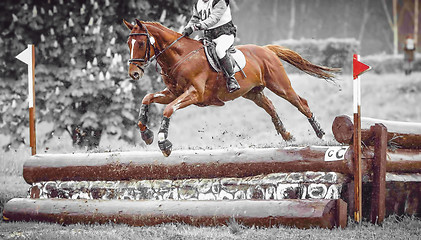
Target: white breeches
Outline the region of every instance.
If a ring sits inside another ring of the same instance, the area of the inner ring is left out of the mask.
[[[216,43],[216,52],[219,59],[221,59],[226,55],[226,51],[228,50],[231,45],[233,45],[234,41],[235,40],[234,35],[222,35],[212,41]]]

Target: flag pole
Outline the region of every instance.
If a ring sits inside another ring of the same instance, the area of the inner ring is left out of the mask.
[[[354,76],[353,87],[354,92],[353,95],[353,103],[354,109],[353,107],[354,117],[354,135],[353,139],[354,159],[354,202],[355,206],[354,211],[354,220],[359,224],[361,220],[362,206],[362,182],[361,159],[361,99],[360,82],[360,78],[358,74],[357,77]],[[359,55],[354,54],[354,59],[359,60]]]
[[[360,223],[362,218],[362,173],[361,150],[361,84],[360,75],[366,71],[370,70],[371,67],[360,62],[360,56],[354,53],[353,60],[353,101],[354,123],[353,145],[354,153],[354,220],[358,223]]]
[[[34,155],[36,154],[36,138],[35,111],[35,50],[34,45],[29,45],[27,46],[31,48],[32,57],[31,66],[30,66],[32,74],[31,79],[27,80],[32,82],[32,89],[28,90],[33,92],[30,96],[32,95],[32,108],[30,105],[29,110],[30,119],[29,117],[30,125],[29,123],[30,129],[30,138],[31,154]]]
[[[28,44],[28,47],[16,57],[21,61],[27,64],[28,68],[28,93],[29,115],[29,137],[31,150],[31,154],[34,155],[36,154],[36,138],[35,115],[35,60],[35,49],[33,44]]]

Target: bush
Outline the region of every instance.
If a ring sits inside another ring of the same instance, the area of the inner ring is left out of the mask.
[[[0,51],[0,72],[1,76],[0,87],[0,129],[2,133],[11,136],[11,142],[7,144],[6,150],[11,147],[17,147],[25,142],[24,133],[29,125],[27,114],[27,105],[26,66],[18,61],[15,56],[25,49],[28,44],[34,44],[36,53],[36,117],[38,122],[45,121],[54,123],[54,129],[47,135],[47,139],[54,134],[69,133],[75,145],[91,147],[97,146],[102,134],[106,132],[132,143],[136,138],[129,129],[135,129],[140,101],[146,93],[163,89],[162,83],[155,81],[159,74],[151,70],[142,82],[152,82],[152,84],[142,84],[128,80],[126,62],[130,58],[126,42],[129,33],[122,21],[124,17],[131,22],[136,18],[143,20],[159,20],[164,25],[177,28],[183,23],[178,21],[180,15],[190,14],[191,0],[182,3],[178,1],[150,0],[141,1],[79,0],[38,1],[34,0],[2,0],[0,4],[2,33],[0,37],[0,47],[8,51]]]
[[[330,38],[328,39],[324,39],[318,40],[312,39],[290,40],[283,40],[275,42],[274,44],[284,46],[293,50],[297,52],[305,58],[311,62],[315,64],[322,65],[330,67],[341,68],[343,73],[350,73],[352,70],[352,62],[353,54],[356,53],[359,46],[359,42],[355,39],[342,39]],[[287,71],[292,72],[297,72],[298,70],[293,69],[289,66],[287,66]]]
[[[363,62],[368,65],[372,67],[372,71],[373,71],[378,74],[392,73],[396,73],[403,72],[403,68],[404,58],[403,54],[393,55],[382,54],[378,54],[376,55],[372,55],[363,57]],[[416,55],[414,60],[413,71],[421,71],[421,55],[417,54]]]

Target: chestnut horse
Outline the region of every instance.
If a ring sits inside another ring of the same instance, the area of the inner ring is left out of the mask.
[[[334,77],[331,72],[335,72],[339,69],[315,65],[304,59],[297,53],[281,46],[269,45],[263,47],[254,45],[243,45],[236,47],[244,53],[246,58],[245,75],[237,72],[236,77],[241,87],[237,92],[229,93],[225,84],[224,75],[213,70],[208,62],[202,42],[186,37],[155,22],[144,22],[136,19],[136,24],[131,24],[124,20],[125,25],[131,30],[128,41],[131,56],[128,73],[136,81],[143,76],[145,67],[155,59],[160,66],[162,75],[166,88],[159,92],[148,94],[144,97],[141,105],[138,124],[142,138],[147,144],[153,143],[153,132],[147,127],[148,119],[148,108],[151,103],[167,104],[164,110],[161,124],[158,135],[158,144],[164,156],[169,156],[173,145],[167,138],[170,118],[175,111],[191,105],[206,106],[214,105],[223,106],[224,102],[243,97],[252,101],[267,112],[271,117],[276,130],[286,141],[292,140],[292,136],[284,127],[271,101],[264,94],[262,90],[266,87],[277,95],[287,100],[307,117],[316,134],[320,139],[325,134],[316,120],[308,105],[306,100],[296,94],[285,71],[280,59],[289,63],[308,74],[331,81]]]

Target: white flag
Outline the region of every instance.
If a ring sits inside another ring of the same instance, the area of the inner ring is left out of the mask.
[[[17,54],[16,58],[25,63],[32,66],[32,45],[28,45],[28,48],[26,49],[18,55]]]
[[[33,108],[34,107],[34,103],[33,82],[34,82],[33,75],[33,52],[32,54],[33,49],[33,45],[28,44],[28,48],[26,49],[18,55],[15,57],[28,65],[28,98],[29,108]]]

